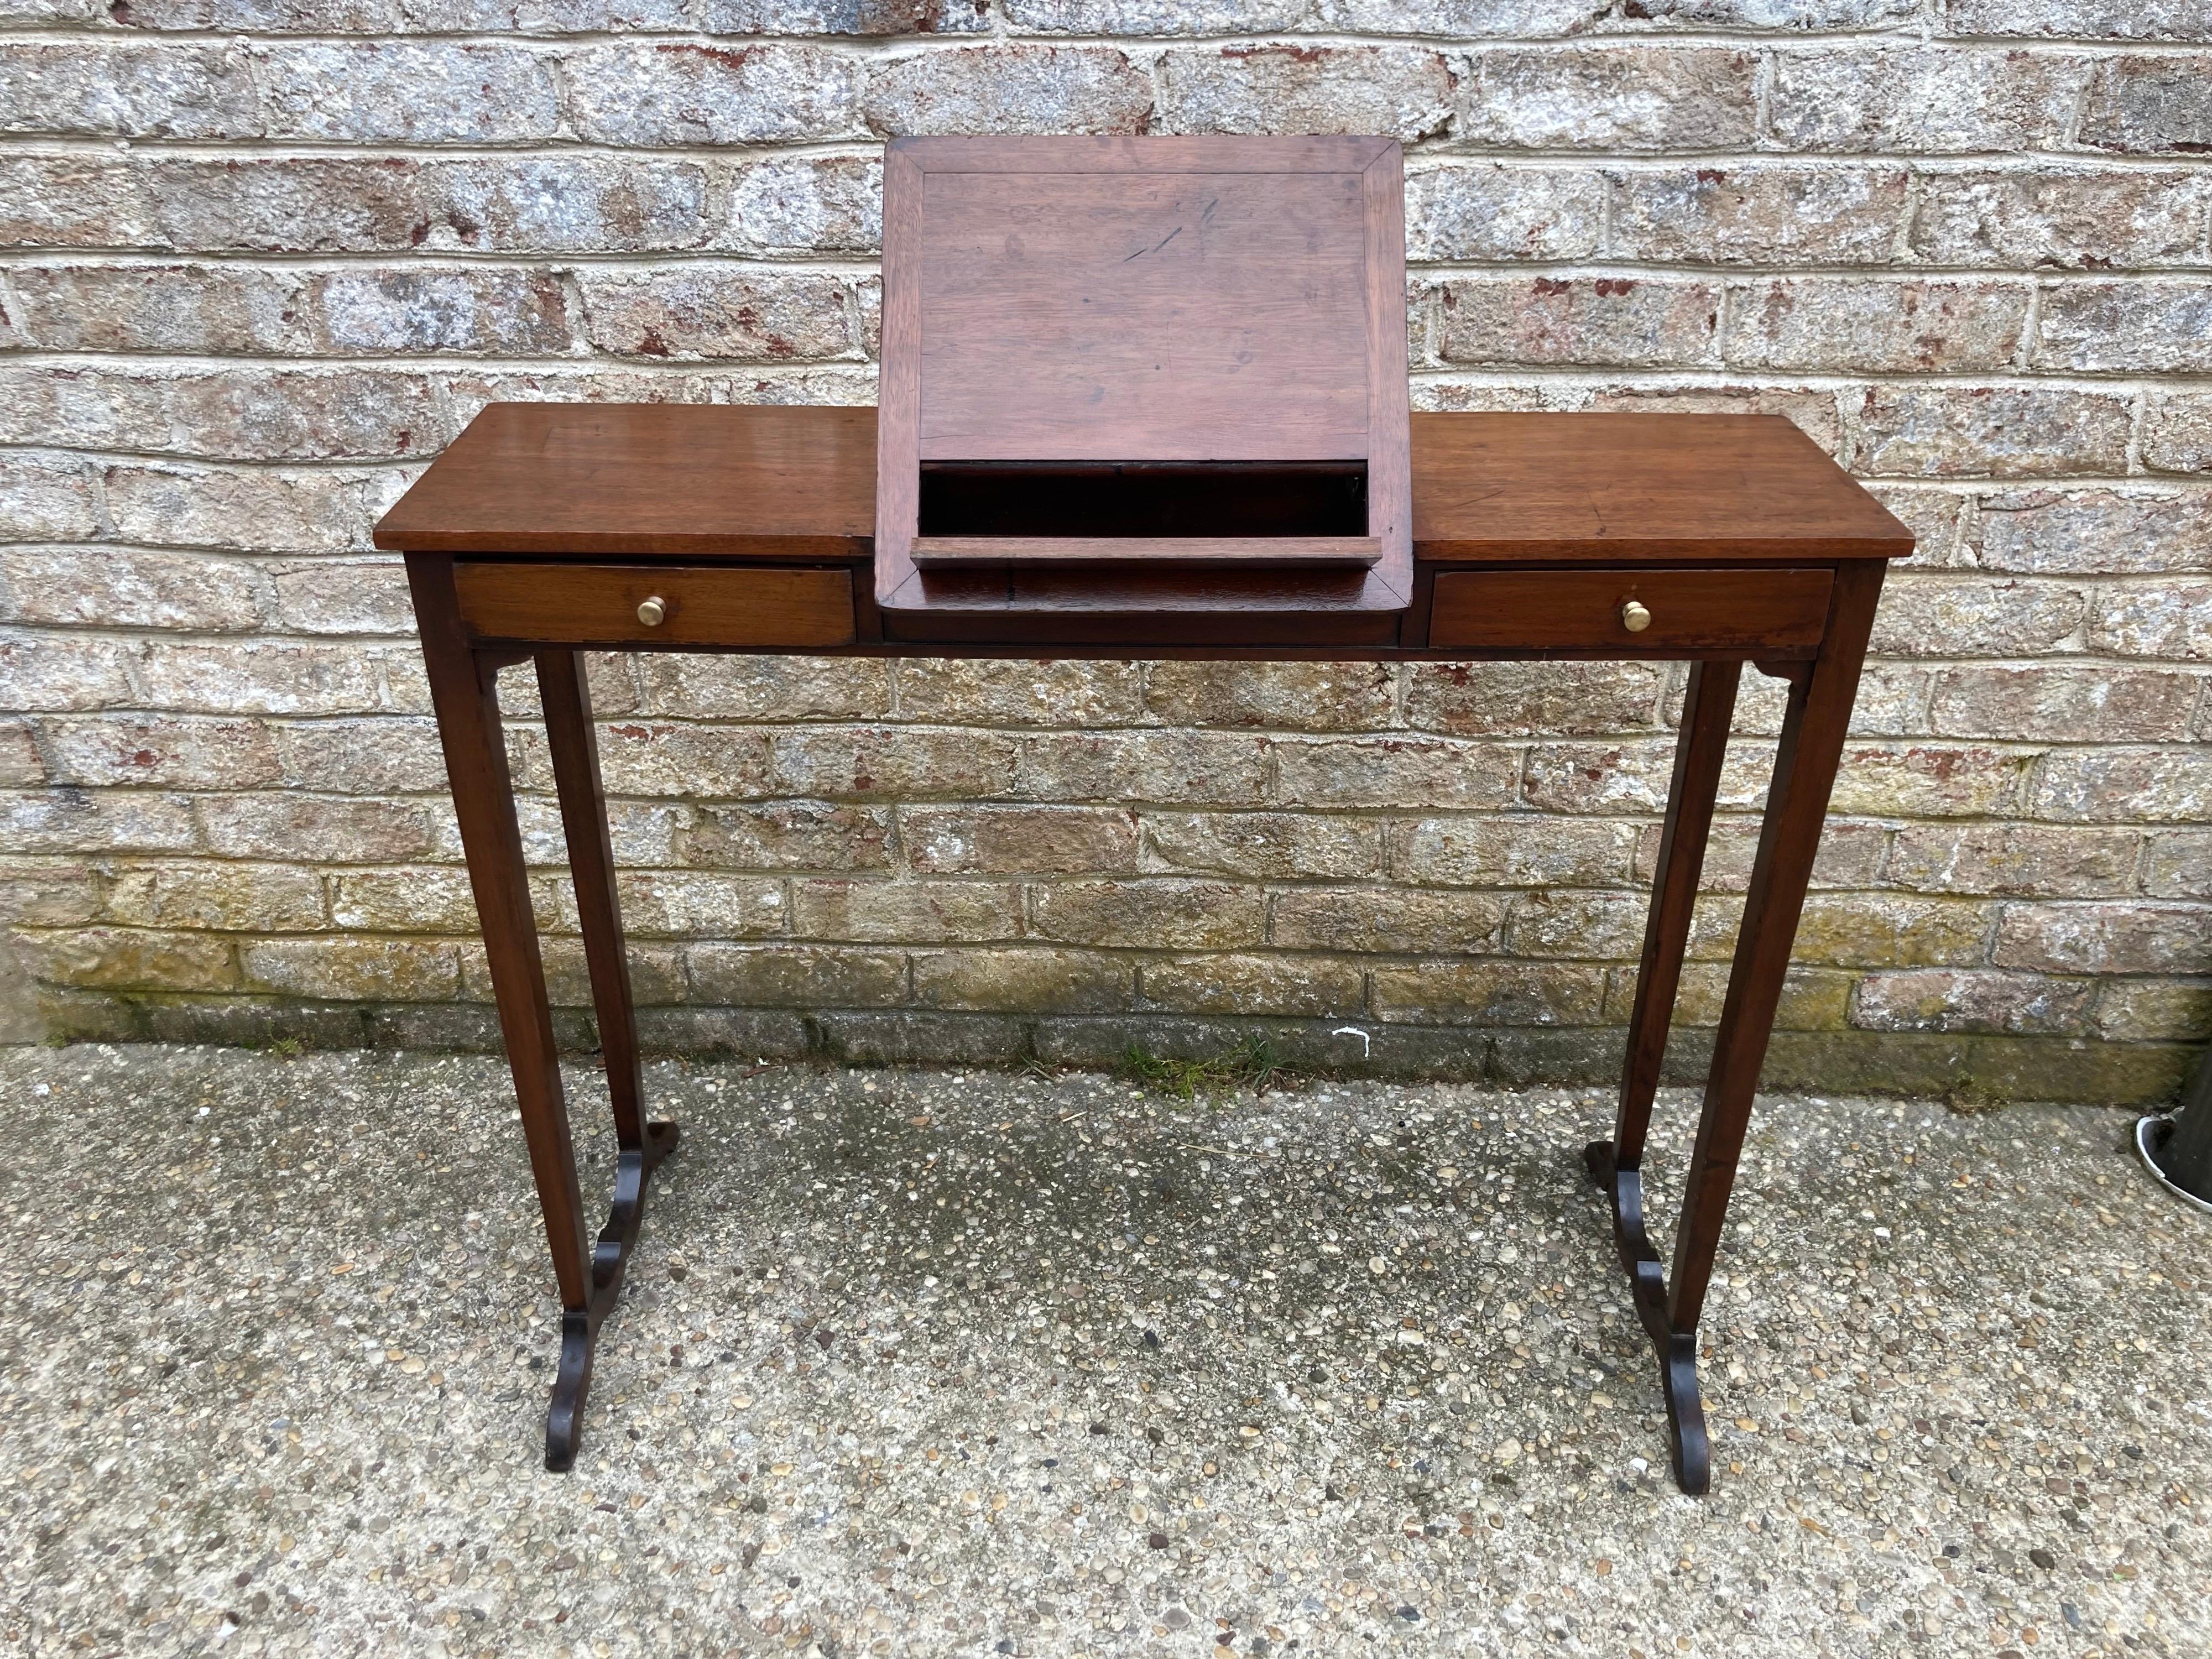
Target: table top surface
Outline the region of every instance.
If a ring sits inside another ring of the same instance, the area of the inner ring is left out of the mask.
[[[386,550],[574,557],[684,556],[707,559],[864,560],[872,554],[877,421],[872,407],[517,403],[489,404],[375,527],[375,544]],[[1912,534],[1792,423],[1779,416],[1685,414],[1417,413],[1412,418],[1413,555],[1421,561],[1489,563],[1769,562],[1902,557],[1911,550]]]

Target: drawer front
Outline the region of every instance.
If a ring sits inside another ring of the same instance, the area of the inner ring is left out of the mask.
[[[461,615],[471,635],[482,639],[622,646],[836,647],[855,640],[853,574],[848,568],[702,568],[463,562],[454,569]]]
[[[1436,576],[1428,643],[1431,648],[1466,647],[1656,655],[1735,652],[1778,657],[1811,655],[1823,635],[1833,574],[1825,569],[1673,570],[1638,568],[1439,572]]]

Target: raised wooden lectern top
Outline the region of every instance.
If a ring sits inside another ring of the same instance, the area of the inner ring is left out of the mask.
[[[513,404],[488,407],[377,527],[377,545],[403,551],[564,1319],[545,1444],[549,1468],[572,1463],[600,1325],[616,1306],[653,1168],[676,1145],[675,1125],[648,1121],[581,648],[1070,656],[1685,659],[1692,660],[1613,1136],[1586,1147],[1659,1368],[1677,1480],[1702,1492],[1710,1469],[1696,1364],[1702,1307],[1887,560],[1911,551],[1911,536],[1799,431],[1777,416],[1425,413],[1407,422],[1397,147],[1379,139],[933,140],[892,144],[887,157],[883,410]],[[1742,665],[1787,680],[1788,702],[1668,1268],[1645,1235],[1640,1169]],[[534,659],[620,1149],[611,1212],[594,1240],[581,1199],[496,695],[498,668]]]
[[[909,139],[889,146],[885,167],[883,370],[879,394],[875,580],[877,603],[910,638],[1103,641],[1127,629],[1154,635],[1169,615],[1179,637],[1226,639],[1260,612],[1341,613],[1344,638],[1379,641],[1409,601],[1412,581],[1401,155],[1396,143],[1364,137]]]

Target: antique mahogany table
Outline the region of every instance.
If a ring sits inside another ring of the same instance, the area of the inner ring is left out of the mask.
[[[377,526],[376,545],[403,552],[564,1320],[545,1445],[549,1468],[572,1465],[599,1329],[615,1306],[653,1169],[677,1144],[676,1125],[647,1120],[593,726],[579,652],[586,649],[1080,658],[1450,659],[1519,658],[1686,659],[1691,664],[1613,1135],[1584,1149],[1660,1370],[1678,1483],[1704,1492],[1710,1466],[1696,1369],[1698,1324],[1887,561],[1911,550],[1911,535],[1793,425],[1778,416],[1407,412],[1399,151],[1380,139],[901,140],[886,155],[884,363],[877,409],[512,404],[487,407]],[[1646,1235],[1640,1170],[1742,666],[1787,681],[1786,710],[1668,1272]],[[611,1214],[594,1240],[580,1192],[495,693],[501,666],[535,663],[619,1149]]]

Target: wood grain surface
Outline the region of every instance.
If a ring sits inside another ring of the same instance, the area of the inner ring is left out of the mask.
[[[1460,647],[1665,656],[1755,653],[1780,659],[1810,653],[1820,641],[1834,577],[1827,569],[1686,570],[1630,567],[1620,569],[1513,569],[1443,571],[1436,575],[1428,639],[1431,649]],[[1645,607],[1650,620],[1640,631],[1628,629],[1622,611],[1632,600]]]
[[[855,640],[853,571],[846,568],[704,568],[464,561],[455,566],[455,583],[462,620],[473,639],[654,647],[720,645],[738,649],[842,646]],[[659,623],[647,623],[637,613],[647,599],[659,601],[664,615]]]

